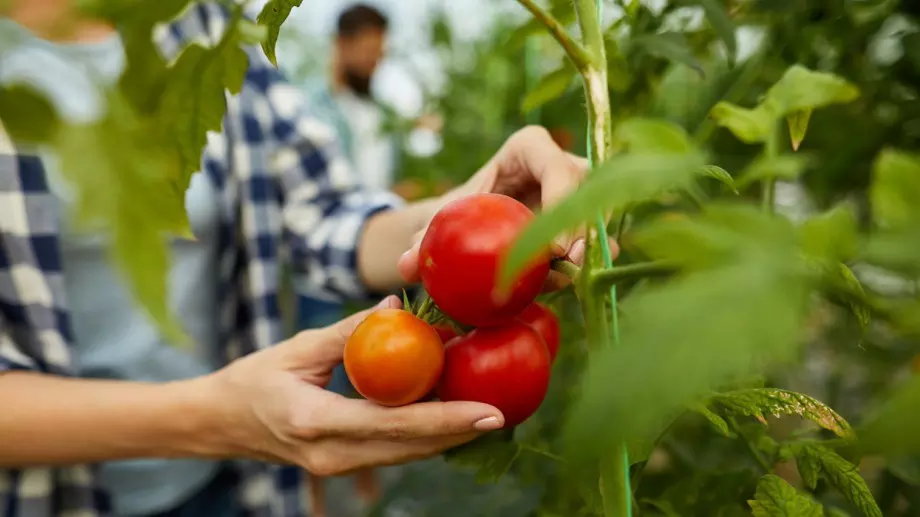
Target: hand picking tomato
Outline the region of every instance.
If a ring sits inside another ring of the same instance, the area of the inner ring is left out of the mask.
[[[493,405],[503,413],[506,427],[513,427],[525,421],[539,408],[546,394],[550,377],[550,358],[546,345],[537,331],[520,321],[513,321],[506,326],[476,329],[465,335],[454,339],[446,349],[444,369],[436,392],[442,401],[475,401]]]
[[[558,351],[560,340],[560,325],[557,317],[554,312],[544,305],[535,302],[528,306],[518,317],[518,319],[529,325],[540,334],[546,344],[550,357],[552,363],[555,359]]]
[[[372,313],[360,324],[346,342],[344,353],[344,366],[351,383],[362,396],[383,406],[399,406],[412,403],[426,396],[435,387],[441,374],[444,362],[444,348],[436,331],[428,324],[409,312],[401,309],[381,309]]]
[[[515,280],[506,296],[497,297],[496,280],[501,261],[522,229],[533,219],[534,215],[525,205],[507,196],[489,193],[466,196],[448,203],[435,215],[421,243],[419,253],[419,272],[423,286],[441,310],[458,322],[477,327],[495,326],[508,322],[529,305],[541,291],[548,274],[550,265],[548,252],[534,260]]]

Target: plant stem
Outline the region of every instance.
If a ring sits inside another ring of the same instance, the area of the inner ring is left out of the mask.
[[[764,180],[762,184],[762,207],[764,211],[771,213],[775,212],[775,193],[776,179],[772,177]],[[773,126],[766,140],[764,150],[765,158],[768,160],[775,158],[778,154],[779,122],[773,124]]]
[[[609,286],[626,280],[665,276],[674,272],[678,268],[675,263],[664,261],[655,261],[651,262],[644,262],[614,267],[610,269],[605,269],[591,272],[590,280],[595,291],[608,289]]]
[[[584,47],[572,37],[556,19],[532,0],[518,0],[519,3],[527,9],[536,19],[544,24],[551,34],[564,49],[569,57],[575,65],[577,69],[582,70],[587,67],[590,61],[590,56]]]
[[[561,273],[574,282],[579,276],[581,272],[581,268],[568,260],[562,259],[555,259],[551,261],[551,268],[555,271]]]
[[[772,467],[765,458],[761,455],[760,451],[755,448],[753,444],[741,430],[737,422],[733,417],[728,417],[728,422],[730,427],[744,443],[749,454],[762,469],[764,473],[769,473],[773,471]]]
[[[431,309],[433,302],[432,298],[426,294],[423,299],[417,312],[416,316],[424,321]]]

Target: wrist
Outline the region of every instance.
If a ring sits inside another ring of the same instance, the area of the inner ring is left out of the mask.
[[[242,446],[246,441],[234,424],[239,425],[238,418],[234,419],[232,406],[228,402],[226,394],[215,383],[216,375],[205,376],[171,383],[164,385],[164,396],[169,399],[175,423],[170,433],[174,454],[189,457],[223,459],[247,455]]]

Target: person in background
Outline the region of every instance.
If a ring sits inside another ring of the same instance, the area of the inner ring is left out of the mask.
[[[376,8],[363,4],[357,4],[342,10],[337,21],[329,72],[311,80],[306,89],[311,106],[311,114],[334,128],[345,156],[365,187],[371,190],[389,190],[392,186],[398,153],[396,138],[391,135],[384,134],[381,129],[385,114],[383,106],[374,98],[371,89],[374,74],[384,54],[389,23],[387,17]],[[297,300],[297,330],[320,328],[341,319],[347,310],[342,304],[311,286],[308,279],[294,275],[294,289]],[[380,495],[379,483],[373,470],[357,471],[355,478],[356,491],[361,503],[370,504]],[[326,517],[327,511],[324,479],[316,476],[308,476],[312,517]],[[354,396],[355,392],[341,366],[335,370],[328,389],[340,394]]]

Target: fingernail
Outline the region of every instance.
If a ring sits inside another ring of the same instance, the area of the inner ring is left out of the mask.
[[[375,307],[375,309],[380,309],[387,308],[391,307],[392,301],[394,297],[393,295],[389,295],[379,302],[378,303]]]
[[[576,264],[580,264],[583,262],[586,248],[584,239],[577,239],[572,245],[568,252],[567,256],[572,262]]]
[[[473,424],[474,429],[481,431],[489,431],[499,429],[503,426],[502,422],[496,417],[492,416],[479,420]]]

